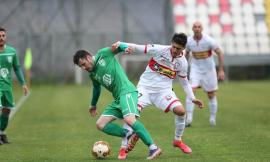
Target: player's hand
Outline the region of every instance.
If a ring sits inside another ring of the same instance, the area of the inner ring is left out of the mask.
[[[97,114],[96,108],[97,110],[96,106],[92,106],[89,108],[89,112],[92,117],[95,117]]]
[[[223,70],[219,70],[218,73],[218,80],[223,81],[225,78],[225,74]]]
[[[112,52],[113,52],[117,51],[120,44],[120,41],[116,41],[118,42],[113,43],[111,47]]]
[[[197,99],[193,99],[192,102],[198,106],[199,108],[203,108],[204,106],[203,102],[201,100]]]
[[[27,85],[23,85],[22,88],[23,88],[23,92],[25,96],[29,93],[29,90]]]
[[[136,50],[134,48],[130,47],[129,47],[125,49],[125,53],[128,54],[130,54],[134,52]]]

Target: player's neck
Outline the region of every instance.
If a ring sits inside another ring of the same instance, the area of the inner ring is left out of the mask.
[[[198,41],[202,38],[202,34],[196,34],[195,36],[194,34],[194,38],[197,42]]]
[[[5,45],[0,45],[0,51],[4,51]]]

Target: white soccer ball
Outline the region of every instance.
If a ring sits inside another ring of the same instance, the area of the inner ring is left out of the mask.
[[[96,142],[95,142],[92,148],[92,155],[97,159],[103,159],[107,158],[110,154],[110,147],[108,143],[104,141],[98,141]]]

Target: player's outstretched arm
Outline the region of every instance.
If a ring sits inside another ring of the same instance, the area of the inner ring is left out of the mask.
[[[116,42],[113,44],[111,49],[113,50],[111,51],[115,51],[120,50],[120,52],[125,52],[126,54],[139,53],[145,53],[146,45],[142,45],[131,43],[122,42],[118,41],[119,42]]]
[[[120,52],[124,52],[128,54],[130,54],[134,51],[132,47],[128,46],[128,44],[123,42],[118,41],[114,43],[113,43],[111,47],[111,51],[115,54],[118,54]]]

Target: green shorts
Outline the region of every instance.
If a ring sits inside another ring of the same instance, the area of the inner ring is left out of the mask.
[[[14,108],[15,105],[13,97],[12,91],[0,91],[0,108]]]
[[[139,117],[139,113],[137,105],[138,101],[138,92],[133,92],[126,94],[122,95],[116,100],[112,103],[106,107],[102,114],[102,116],[113,116],[117,118],[122,119],[126,116],[129,115],[134,115]]]

